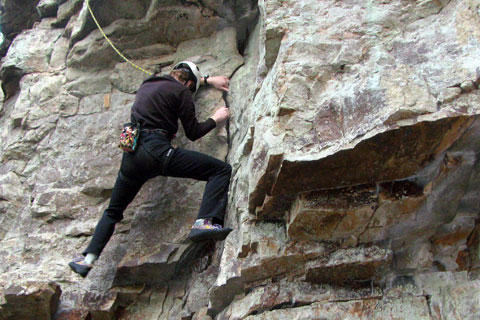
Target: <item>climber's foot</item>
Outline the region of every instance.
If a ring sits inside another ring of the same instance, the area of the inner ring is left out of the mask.
[[[89,264],[86,263],[83,258],[79,257],[81,258],[77,258],[70,262],[69,265],[72,270],[78,274],[83,277],[86,277],[90,270],[92,269],[93,265]]]
[[[225,239],[232,230],[231,228],[225,228],[218,224],[212,224],[206,219],[198,219],[192,227],[188,237],[191,241],[198,242],[210,240],[217,241],[221,241]]]

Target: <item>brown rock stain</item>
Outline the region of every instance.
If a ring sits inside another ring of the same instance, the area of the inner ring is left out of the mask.
[[[462,241],[462,242],[466,240],[470,234],[470,231],[461,229],[456,232],[453,233],[443,237],[435,239],[433,243],[434,245],[447,246],[452,246]]]
[[[471,268],[471,263],[470,259],[469,250],[467,249],[465,250],[459,251],[457,257],[455,261],[456,262],[458,266],[457,271],[468,270]]]

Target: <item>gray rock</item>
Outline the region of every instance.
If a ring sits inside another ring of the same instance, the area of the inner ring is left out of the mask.
[[[40,18],[55,17],[57,14],[58,6],[67,0],[40,0],[36,7]]]
[[[63,285],[57,317],[112,319],[120,314],[124,319],[311,319],[315,318],[382,319],[478,318],[479,255],[480,125],[479,90],[480,23],[476,0],[383,1],[374,5],[364,1],[201,1],[141,0],[89,1],[102,27],[118,49],[135,64],[151,72],[167,73],[176,62],[188,59],[198,64],[203,74],[230,76],[230,90],[225,102],[220,91],[203,86],[195,97],[198,120],[207,119],[217,107],[229,102],[231,114],[229,147],[225,128],[217,128],[199,142],[190,143],[181,129],[174,143],[180,147],[203,152],[231,163],[233,172],[225,224],[234,230],[224,242],[195,247],[185,240],[200,205],[204,182],[159,177],[147,183],[128,207],[111,240],[87,278],[80,281],[66,264],[86,247],[100,215],[107,206],[122,156],[116,144],[121,124],[128,119],[135,92],[147,75],[123,61],[106,41],[91,18],[84,1],[2,1],[2,29],[7,38],[1,48],[6,49],[0,70],[4,103],[0,107],[0,257],[0,288],[20,287],[22,278],[45,284],[53,280]],[[22,294],[1,301],[3,309],[18,313],[20,319],[34,305],[38,313],[57,290],[52,286],[39,301]]]
[[[180,261],[182,256],[190,249],[185,245],[176,245],[162,244],[153,249],[151,245],[148,249],[153,254],[144,254],[146,253],[130,250],[122,260],[117,269],[113,285],[116,286],[126,286],[146,284],[147,285],[159,285],[165,283],[172,278],[175,273],[176,267]]]
[[[32,318],[42,320],[47,320],[52,319],[56,311],[62,290],[61,290],[59,285],[55,283],[25,282],[26,283],[18,284],[7,288],[1,292],[3,300],[0,303],[2,313],[1,315],[3,319],[27,319]]]
[[[476,86],[474,81],[466,81],[462,83],[461,83],[460,87],[463,93],[464,92],[470,92],[476,89]]]
[[[2,16],[2,20],[1,22],[2,32],[6,37],[7,39],[11,40],[13,39],[24,30],[32,27],[34,23],[40,20],[40,18],[36,10],[36,6],[38,1],[34,0],[29,0],[23,1],[20,7],[18,1],[14,0],[1,0]],[[2,57],[6,51],[1,54]]]
[[[443,104],[444,103],[449,103],[453,101],[461,95],[462,89],[457,87],[453,87],[451,88],[447,88],[445,89],[440,93],[438,101]]]
[[[65,1],[61,1],[64,3],[60,4],[59,2],[56,14],[56,21],[52,23],[52,26],[58,28],[62,28],[66,26],[68,22],[72,17],[74,15],[82,8],[82,3],[85,1],[79,0],[69,0]]]
[[[386,272],[391,266],[393,256],[392,251],[388,248],[382,248],[375,246],[339,250],[332,253],[326,262],[321,260],[314,260],[308,263],[306,267],[306,281],[314,283],[325,283],[349,285],[353,286],[360,285],[370,282],[379,282],[384,276]]]
[[[26,31],[18,36],[14,39],[6,56],[2,58],[2,64],[0,70],[0,76],[4,84],[3,89],[8,98],[14,95],[18,88],[18,84],[22,76],[29,73],[38,72],[45,72],[49,70],[49,62],[52,52],[55,47],[57,42],[61,35],[61,31],[49,29],[40,24],[39,29]]]

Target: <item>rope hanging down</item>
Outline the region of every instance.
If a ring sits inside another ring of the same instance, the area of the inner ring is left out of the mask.
[[[107,36],[101,27],[96,18],[90,6],[89,1],[90,0],[85,0],[88,9],[94,21],[102,35],[118,55],[135,68],[151,76],[153,73],[148,71],[137,65],[132,62],[121,53],[115,46]]]

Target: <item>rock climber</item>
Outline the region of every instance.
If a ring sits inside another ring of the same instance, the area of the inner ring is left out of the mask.
[[[68,264],[74,271],[84,278],[91,269],[114,232],[115,224],[122,220],[124,211],[134,198],[144,183],[150,179],[160,175],[174,177],[190,178],[207,182],[197,218],[191,229],[188,238],[195,242],[210,240],[219,241],[225,239],[232,229],[223,227],[227,201],[227,196],[231,173],[231,165],[202,153],[172,147],[171,142],[178,129],[178,119],[180,119],[187,138],[192,141],[199,139],[216,127],[223,125],[230,116],[228,108],[222,105],[204,122],[197,121],[193,96],[198,90],[201,84],[210,85],[220,90],[229,91],[229,78],[222,76],[202,76],[198,67],[190,61],[182,61],[174,66],[170,74],[161,76],[154,75],[144,81],[137,92],[131,111],[131,123],[138,123],[141,129],[136,150],[132,153],[124,152],[118,174],[109,203],[97,225],[90,243],[79,258]]]

